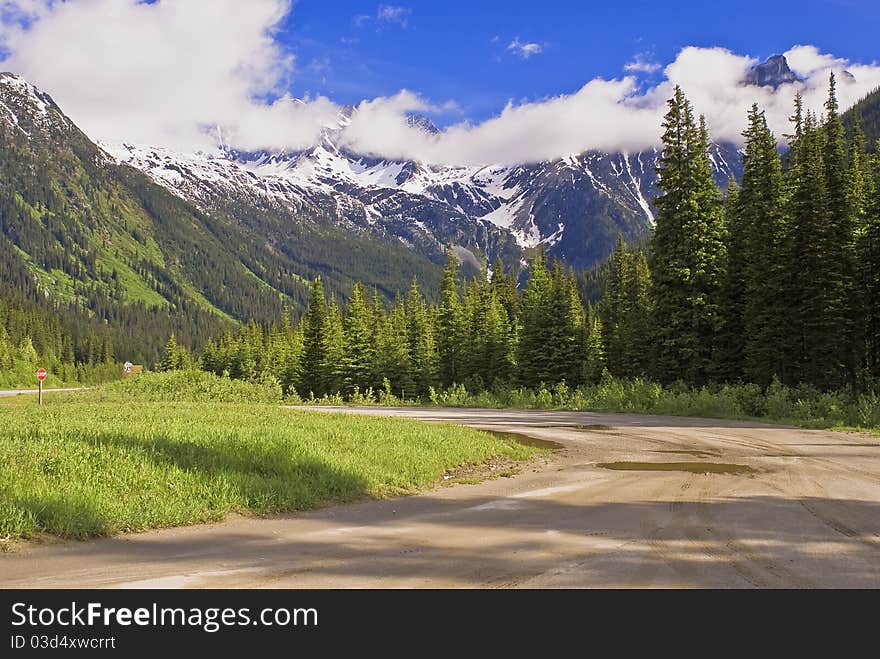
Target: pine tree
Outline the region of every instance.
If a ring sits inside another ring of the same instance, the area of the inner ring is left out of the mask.
[[[658,168],[658,187],[665,193],[655,201],[658,213],[652,245],[653,308],[656,337],[656,375],[662,382],[681,378],[696,384],[705,382],[712,370],[712,361],[717,331],[720,324],[719,312],[720,292],[725,257],[723,222],[719,192],[713,180],[708,151],[708,132],[702,119],[698,127],[691,105],[677,86],[664,121],[663,151]]]
[[[376,319],[367,302],[367,293],[363,284],[359,283],[354,286],[344,319],[345,350],[342,358],[343,376],[346,392],[351,393],[356,387],[362,392],[373,383],[375,363],[376,343],[375,331]]]
[[[518,379],[525,387],[535,387],[542,383],[552,384],[558,369],[553,350],[554,333],[553,328],[552,283],[547,268],[546,256],[542,247],[531,264],[529,277],[525,287],[520,305],[520,316],[521,328],[517,356]]]
[[[383,316],[377,326],[375,373],[382,379],[377,385],[382,386],[387,379],[393,393],[400,396],[414,393],[415,387],[411,374],[406,317],[403,301],[398,298],[391,312],[387,317]]]
[[[438,358],[432,321],[425,300],[420,291],[417,280],[413,279],[412,285],[408,294],[406,302],[406,312],[407,334],[409,345],[409,359],[411,364],[415,395],[424,395],[428,393],[429,388],[437,384]]]
[[[853,368],[855,368],[855,377],[860,381],[864,373],[868,347],[865,320],[871,311],[864,306],[864,274],[862,256],[862,247],[868,226],[872,184],[871,173],[871,162],[867,153],[865,136],[862,130],[860,117],[856,113],[852,122],[849,156],[848,189],[848,202],[854,234],[853,251],[853,277],[850,304],[852,327]]]
[[[439,378],[442,385],[447,387],[461,380],[463,367],[464,331],[464,317],[459,290],[459,281],[458,277],[459,265],[454,253],[450,249],[444,272],[440,295],[436,334],[439,362]]]
[[[598,306],[597,313],[601,321],[604,339],[604,358],[611,373],[621,377],[633,377],[646,374],[648,369],[647,356],[650,350],[651,340],[650,301],[650,271],[645,253],[631,251],[620,236],[610,259],[602,297]]]
[[[851,214],[854,230],[857,235],[863,232],[868,210],[871,181],[870,161],[866,149],[866,143],[859,116],[857,114],[853,120],[849,154],[849,168],[847,192],[849,209]]]
[[[587,314],[584,369],[583,378],[584,383],[596,383],[600,381],[606,366],[603,332],[603,324],[599,315],[590,308]]]
[[[740,211],[739,188],[734,178],[731,176],[724,208],[724,217],[727,239],[727,259],[725,277],[721,293],[721,321],[715,359],[716,369],[715,376],[719,381],[733,382],[742,380],[744,376],[744,363],[745,341],[743,322],[745,302],[745,249],[746,239]]]
[[[301,362],[301,371],[298,391],[303,395],[313,394],[319,396],[327,393],[324,387],[325,379],[322,375],[325,363],[329,332],[330,332],[326,299],[321,278],[317,276],[313,283],[311,295],[308,308],[303,320],[303,348]]]
[[[647,360],[651,350],[652,341],[651,310],[651,276],[647,256],[642,250],[633,255],[631,262],[631,273],[625,289],[625,297],[627,304],[623,319],[623,324],[620,331],[625,345],[624,356],[624,374],[629,377],[644,376],[650,371]]]
[[[502,305],[507,313],[509,322],[511,327],[515,327],[518,313],[518,307],[519,299],[516,278],[507,273],[502,261],[499,257],[493,264],[491,281],[491,285],[496,298]]]
[[[785,260],[789,284],[788,295],[794,329],[791,336],[793,381],[810,383],[819,386],[826,386],[830,378],[830,367],[834,362],[834,356],[829,353],[832,347],[825,339],[835,325],[833,305],[830,298],[833,294],[833,287],[829,285],[827,273],[835,269],[829,262],[834,253],[826,245],[834,240],[828,219],[825,170],[823,159],[823,137],[814,114],[807,112],[803,117],[792,152],[792,163],[788,173],[789,185],[788,208],[790,257]]]
[[[478,390],[484,388],[485,382],[481,377],[485,370],[484,356],[486,338],[483,333],[482,328],[485,312],[481,281],[476,278],[472,278],[465,284],[464,297],[462,307],[462,338],[460,368],[458,373],[459,381],[465,383],[469,388]]]
[[[486,337],[484,362],[486,370],[482,377],[487,384],[492,384],[496,382],[509,382],[512,378],[514,363],[514,345],[512,339],[513,332],[511,328],[507,308],[497,297],[493,288],[486,291],[486,304],[484,328]]]
[[[826,272],[829,293],[827,297],[828,325],[824,338],[828,344],[827,355],[830,362],[826,381],[818,383],[826,387],[839,387],[848,382],[855,386],[854,321],[854,297],[855,262],[854,243],[855,235],[852,211],[850,206],[844,125],[839,114],[835,77],[832,71],[830,78],[829,95],[826,104],[826,120],[823,127],[824,139],[823,159],[825,168],[827,207],[829,229],[824,247],[829,253],[829,268]]]
[[[615,248],[609,260],[607,272],[604,282],[602,295],[597,312],[602,321],[605,342],[604,351],[609,372],[624,378],[629,375],[627,365],[627,348],[623,334],[628,304],[627,291],[629,287],[628,279],[632,273],[632,256],[628,250],[622,235],[619,235]]]
[[[345,389],[345,336],[342,312],[336,300],[332,298],[327,306],[327,329],[320,371],[321,390],[327,394],[339,394]]]
[[[181,367],[179,357],[179,346],[174,333],[172,333],[169,338],[165,346],[163,356],[159,366],[159,371],[172,371],[179,370]]]
[[[767,386],[775,375],[790,382],[785,346],[789,333],[785,291],[789,283],[783,273],[786,230],[783,213],[783,184],[782,167],[776,140],[769,128],[764,113],[754,104],[749,113],[749,125],[743,135],[746,139],[743,176],[734,228],[738,243],[727,267],[740,277],[743,299],[742,303],[743,363],[746,380]]]
[[[511,340],[511,331],[506,309],[496,297],[495,289],[488,285],[482,284],[476,288],[477,301],[474,319],[471,327],[472,335],[471,341],[472,349],[470,360],[473,366],[473,374],[477,383],[488,387],[497,381],[508,381],[512,375],[513,357],[513,348]]]
[[[862,300],[862,307],[865,313],[864,326],[866,356],[865,362],[868,375],[876,382],[880,380],[880,140],[872,160],[870,184],[867,188],[868,198],[865,226],[859,241],[860,273],[860,285]]]
[[[551,327],[553,339],[549,347],[551,351],[551,358],[556,367],[549,381],[553,383],[564,380],[571,386],[579,385],[584,372],[584,364],[586,357],[586,318],[579,296],[573,273],[566,274],[560,263],[555,262],[551,278],[551,309],[552,316]]]

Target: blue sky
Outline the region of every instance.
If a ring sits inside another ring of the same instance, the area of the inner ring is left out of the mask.
[[[413,90],[436,102],[456,100],[467,119],[478,121],[497,113],[509,99],[516,101],[573,92],[593,77],[621,77],[624,65],[639,55],[666,66],[684,46],[722,46],[735,52],[763,58],[803,43],[854,61],[873,62],[879,58],[880,4],[877,0],[808,0],[796,3],[747,0],[708,2],[689,0],[670,2],[546,0],[542,2],[492,1],[399,2],[299,0],[281,26],[279,40],[298,57],[292,90],[296,94],[324,94],[341,103],[355,103],[365,98],[394,94],[402,88]],[[520,43],[537,43],[542,51],[525,59],[507,48],[518,37]],[[384,21],[378,16],[382,5],[401,9],[388,15]]]
[[[340,144],[362,154],[443,164],[529,163],[589,150],[634,150],[657,146],[666,100],[680,84],[718,141],[740,141],[747,110],[758,102],[777,136],[787,133],[794,95],[801,93],[807,108],[822,112],[830,71],[840,72],[838,95],[846,108],[880,85],[880,0],[807,0],[785,3],[751,0],[644,2],[637,0],[506,2],[383,0],[211,0],[210,4],[193,0],[0,0],[0,49],[2,65],[50,93],[72,119],[94,139],[163,146],[186,152],[216,148],[218,134],[237,148],[299,150],[315,146],[328,126],[339,126],[341,105],[357,104],[340,137]],[[748,84],[748,72],[759,60],[785,52],[798,79],[776,88]],[[428,113],[444,131],[430,136],[407,123],[411,112]]]

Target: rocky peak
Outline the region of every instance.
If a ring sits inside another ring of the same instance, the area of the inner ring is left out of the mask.
[[[774,55],[765,62],[754,67],[746,76],[745,81],[748,84],[758,86],[767,86],[776,88],[782,85],[796,81],[797,77],[791,69],[784,55]]]

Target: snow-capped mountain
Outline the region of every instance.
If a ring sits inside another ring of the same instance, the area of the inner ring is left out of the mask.
[[[125,144],[101,144],[110,155],[147,173],[155,181],[198,206],[210,210],[217,202],[243,201],[261,206],[277,206],[293,212],[305,205],[317,208],[333,220],[380,226],[414,248],[440,253],[450,245],[469,249],[478,261],[487,262],[499,256],[508,261],[539,245],[545,245],[550,253],[577,267],[589,267],[606,257],[620,233],[630,240],[645,235],[653,224],[652,200],[657,196],[655,166],[658,153],[586,153],[540,164],[474,167],[437,167],[411,161],[392,161],[362,156],[338,147],[340,134],[350,115],[351,109],[341,112],[336,126],[326,128],[319,143],[309,150],[293,153],[277,152],[242,153],[221,146],[212,154],[178,154],[163,149]],[[725,183],[738,172],[739,156],[733,145],[717,145],[712,150],[719,181]],[[431,133],[437,130],[426,117],[412,116],[409,123]]]

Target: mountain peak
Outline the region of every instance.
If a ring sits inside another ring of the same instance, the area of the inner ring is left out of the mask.
[[[749,85],[762,86],[767,86],[776,88],[782,85],[796,81],[797,77],[791,69],[785,56],[783,55],[773,55],[763,63],[755,66],[747,74],[744,81]]]
[[[69,129],[71,124],[56,105],[50,96],[36,87],[21,76],[10,72],[0,72],[0,119],[4,116],[15,126],[29,134],[31,130],[37,129],[45,135],[51,128],[60,128]]]
[[[411,127],[419,129],[426,133],[434,135],[440,133],[440,131],[432,121],[427,116],[415,113],[411,113],[407,115],[407,125]]]

